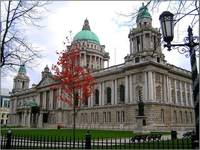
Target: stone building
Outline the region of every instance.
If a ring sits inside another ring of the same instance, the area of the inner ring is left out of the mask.
[[[75,35],[72,44],[79,44],[81,53],[80,64],[84,67],[88,67],[93,70],[92,74],[95,78],[97,83],[93,94],[88,98],[88,102],[80,105],[81,107],[77,110],[76,119],[76,127],[81,128],[86,128],[109,129],[159,131],[168,131],[173,129],[178,130],[190,130],[194,129],[195,120],[194,119],[194,112],[192,95],[191,78],[191,72],[167,63],[161,49],[161,35],[158,29],[152,27],[152,18],[145,6],[141,6],[136,21],[137,27],[130,30],[128,36],[130,43],[130,53],[124,59],[124,63],[114,66],[104,68],[104,63],[109,61],[109,54],[105,50],[105,46],[100,44],[99,40],[95,33],[91,31],[88,19],[85,20],[82,30]],[[72,109],[61,101],[56,100],[60,90],[51,88],[51,85],[56,84],[47,65],[44,69],[41,80],[38,84],[28,88],[29,78],[26,74],[25,66],[21,65],[18,74],[14,79],[14,85],[11,99],[10,124],[31,127],[55,127],[58,125],[62,125],[66,127],[73,127],[73,120]],[[139,101],[144,103],[144,115],[138,115],[138,105]]]
[[[0,88],[0,117],[1,125],[6,125],[7,123],[9,111],[10,104],[10,100],[9,89],[2,88],[1,90]]]

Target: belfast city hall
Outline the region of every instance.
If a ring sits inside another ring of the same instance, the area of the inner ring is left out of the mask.
[[[193,130],[195,127],[195,121],[192,92],[192,87],[191,72],[167,63],[161,49],[161,34],[157,28],[152,27],[152,17],[145,6],[141,6],[138,12],[136,21],[137,25],[136,28],[132,28],[128,34],[130,46],[130,51],[128,55],[124,57],[124,63],[108,67],[104,67],[110,58],[109,54],[106,50],[105,45],[101,45],[98,36],[94,33],[95,27],[91,30],[88,19],[85,20],[81,31],[76,34],[68,48],[74,44],[80,45],[80,66],[87,67],[91,69],[96,82],[94,90],[92,94],[85,103],[79,103],[80,107],[76,113],[76,128],[99,129],[122,130],[130,130],[135,131],[139,130],[148,131],[168,131],[173,130],[182,131]],[[51,85],[55,83],[52,73],[48,67],[49,63],[41,73],[41,78],[40,82],[29,87],[30,78],[27,75],[25,65],[21,65],[18,72],[13,81],[13,89],[11,95],[11,105],[8,124],[26,127],[47,128],[55,128],[59,125],[70,129],[73,125],[73,111],[71,107],[57,99],[61,89],[52,89]],[[139,102],[143,102],[143,113],[139,114]]]

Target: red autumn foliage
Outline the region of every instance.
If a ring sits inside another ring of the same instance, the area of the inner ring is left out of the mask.
[[[54,73],[54,77],[55,79],[60,81],[60,84],[56,87],[61,89],[61,93],[59,96],[59,100],[61,100],[71,106],[75,103],[75,98],[79,103],[79,101],[84,102],[86,102],[88,98],[91,94],[93,92],[93,88],[95,83],[94,79],[88,70],[80,66],[80,51],[78,47],[77,46],[73,46],[70,50],[63,50],[62,52],[58,53],[59,57],[58,60],[57,65],[53,65],[52,70],[53,68]],[[77,96],[76,93],[80,93]]]

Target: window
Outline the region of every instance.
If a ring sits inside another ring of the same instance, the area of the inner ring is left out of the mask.
[[[193,123],[193,116],[191,111],[190,114],[190,118],[191,118],[190,122]]]
[[[48,121],[48,113],[44,113],[43,116],[43,123],[47,123]]]
[[[180,105],[181,103],[181,98],[180,91],[177,91],[177,100]]]
[[[149,38],[150,36],[149,32],[148,34],[147,32],[145,35],[146,38]]]
[[[135,63],[139,63],[140,62],[140,58],[138,57],[135,58]]]
[[[1,118],[1,124],[5,123],[4,122],[3,118],[2,120]]]
[[[183,120],[182,111],[179,112],[180,119],[180,123],[183,123]]]
[[[185,123],[188,124],[188,115],[186,110],[185,113]]]
[[[139,36],[136,37],[137,41],[137,52],[141,51],[139,50],[140,46],[139,47],[140,43],[140,39]]]
[[[118,110],[116,113],[116,122],[120,122],[120,112]]]
[[[95,114],[95,120],[98,124],[99,120],[99,115],[97,111]]]
[[[176,103],[175,100],[176,102],[175,91],[174,89],[171,90],[171,94],[172,102],[175,104]]]
[[[123,111],[121,111],[121,122],[125,122],[125,112]]]
[[[141,86],[137,86],[136,89],[136,100],[139,101],[143,100],[143,98],[142,87]]]
[[[157,101],[161,101],[161,86],[157,86],[156,89],[156,99]]]
[[[186,99],[185,92],[182,92],[182,95],[183,103],[186,107]]]
[[[99,90],[97,88],[95,91],[95,105],[99,105]]]
[[[106,90],[107,96],[107,104],[111,104],[111,88],[109,87],[108,86]]]
[[[106,112],[103,112],[103,122],[106,123]]]
[[[157,62],[160,63],[160,59],[161,58],[157,57]]]
[[[164,123],[165,119],[164,121],[164,111],[165,110],[161,109],[161,123]]]
[[[91,123],[95,122],[94,121],[94,113],[92,111],[91,116]]]
[[[191,106],[191,104],[190,93],[187,93],[187,97],[188,105]]]
[[[178,112],[174,111],[174,123],[177,123],[177,113]]]
[[[111,122],[111,112],[107,112],[107,122]]]
[[[22,89],[26,88],[25,87],[25,81],[22,81]]]
[[[120,85],[120,102],[124,103],[125,101],[125,86],[124,85]]]

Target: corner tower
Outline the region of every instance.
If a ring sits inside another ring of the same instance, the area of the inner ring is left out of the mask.
[[[75,35],[73,39],[72,44],[77,44],[80,48],[80,65],[83,67],[88,68],[92,70],[96,70],[104,68],[104,62],[107,61],[107,66],[109,66],[109,64],[108,62],[110,57],[108,52],[105,52],[105,45],[101,45],[98,36],[93,32],[92,32],[90,27],[88,19],[86,18],[83,25],[82,30]],[[69,50],[71,46],[68,46],[68,48]]]
[[[165,63],[164,56],[162,53],[161,48],[161,43],[160,38],[161,40],[161,34],[157,28],[153,28],[152,25],[152,18],[149,12],[148,13],[148,8],[142,2],[142,5],[139,10],[138,13],[136,20],[137,26],[136,28],[132,28],[128,36],[130,44],[130,55],[126,56],[125,59],[126,62],[129,61],[136,63],[144,61],[154,61],[160,63]]]
[[[24,90],[29,88],[29,80],[30,82],[29,78],[26,73],[26,69],[25,64],[20,65],[20,68],[19,68],[17,76],[14,77],[13,92],[18,92],[16,91]]]

